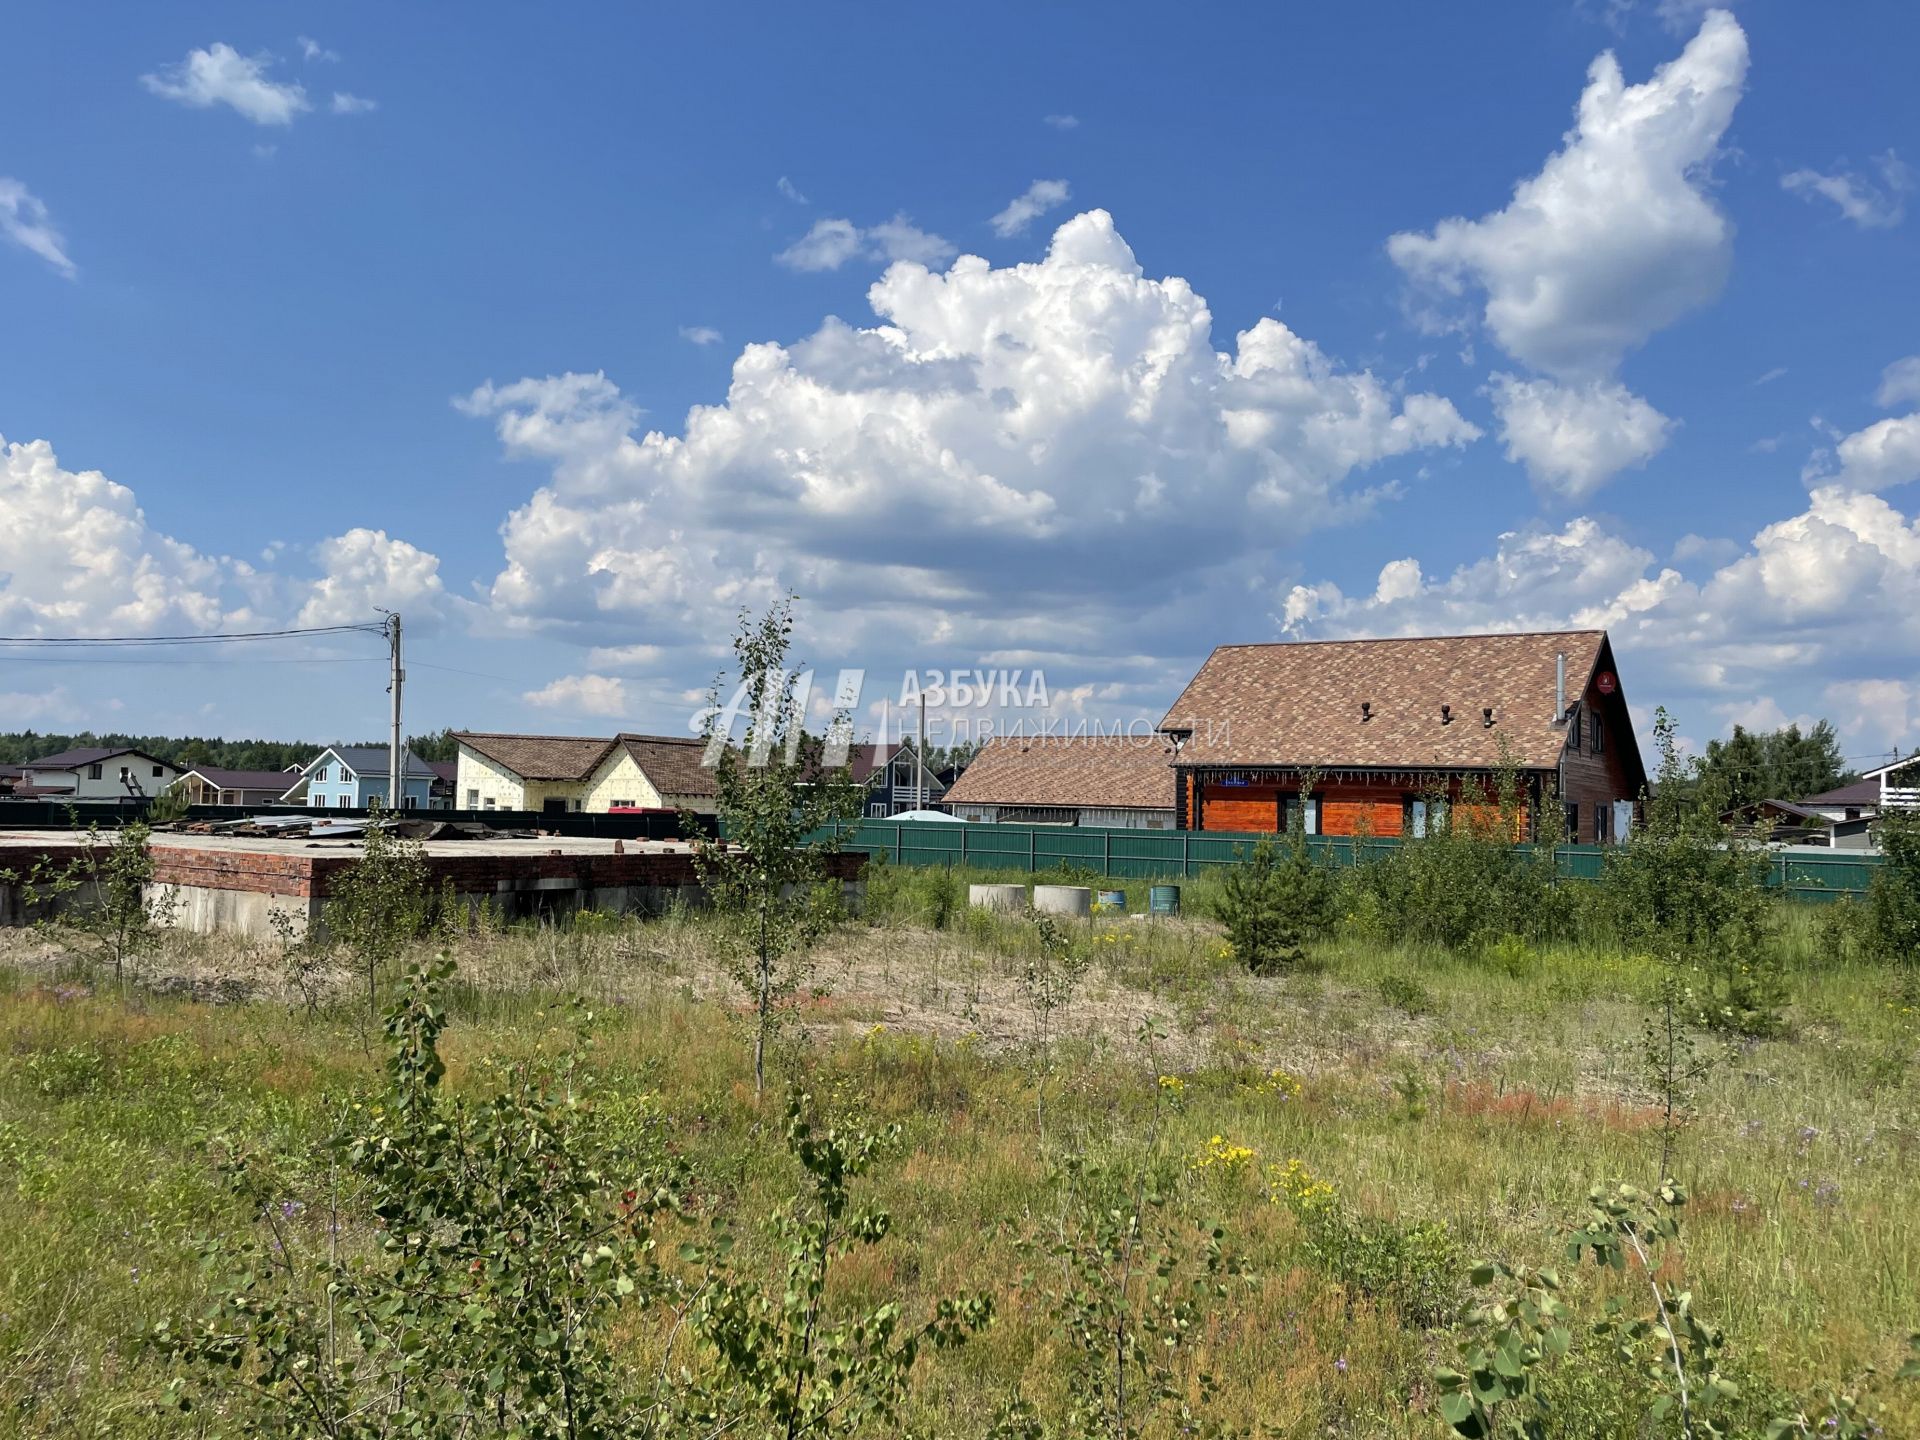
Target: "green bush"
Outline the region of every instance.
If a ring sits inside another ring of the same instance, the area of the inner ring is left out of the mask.
[[[1884,859],[1872,883],[1867,904],[1870,918],[1868,941],[1876,957],[1903,967],[1920,967],[1920,811],[1890,810],[1881,816],[1879,841]]]
[[[1314,862],[1303,834],[1295,832],[1281,847],[1266,839],[1259,840],[1241,863],[1229,867],[1221,879],[1214,912],[1226,927],[1228,943],[1236,960],[1257,975],[1295,967],[1303,957],[1305,942],[1323,937],[1331,929],[1336,887],[1330,872]]]
[[[1600,900],[1622,945],[1631,951],[1683,960],[1697,968],[1703,981],[1703,1011],[1708,1023],[1745,1035],[1775,1035],[1785,1028],[1784,1008],[1789,998],[1774,927],[1774,907],[1765,886],[1767,858],[1763,844],[1731,832],[1719,821],[1724,795],[1722,784],[1679,757],[1671,718],[1659,710],[1653,733],[1661,757],[1656,786],[1642,823],[1627,843],[1608,850],[1600,884]]]

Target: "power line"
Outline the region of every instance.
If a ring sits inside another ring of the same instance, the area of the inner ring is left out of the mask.
[[[260,641],[324,635],[359,633],[385,636],[384,626],[365,624],[341,624],[321,627],[291,627],[265,631],[156,636],[86,636],[82,637],[0,636],[0,645],[34,648],[43,647],[131,647],[197,645]]]
[[[75,666],[130,665],[189,667],[285,665],[344,665],[385,664],[380,657],[278,657],[235,659],[193,658],[145,659],[109,656],[81,657],[26,655],[8,657],[8,665],[71,665]]]

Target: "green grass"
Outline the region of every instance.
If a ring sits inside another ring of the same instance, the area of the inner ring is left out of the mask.
[[[1302,972],[1261,981],[1234,970],[1211,923],[1100,919],[1076,934],[1096,962],[1044,1056],[1033,1053],[1019,976],[1036,952],[1019,920],[957,913],[942,933],[914,921],[925,888],[918,876],[878,923],[854,925],[827,944],[776,1068],[832,1105],[903,1126],[906,1151],[871,1187],[896,1216],[895,1232],[840,1277],[844,1300],[899,1297],[914,1316],[935,1296],[975,1287],[996,1297],[1000,1318],[972,1347],[923,1360],[911,1401],[913,1434],[965,1437],[1014,1389],[1050,1412],[1060,1403],[1061,1347],[1020,1239],[1048,1234],[1058,1212],[1047,1161],[1069,1152],[1136,1158],[1155,1116],[1181,1213],[1219,1221],[1259,1278],[1213,1311],[1200,1342],[1226,1421],[1272,1424],[1281,1435],[1439,1435],[1425,1376],[1449,1341],[1405,1323],[1390,1303],[1346,1293],[1306,1252],[1299,1224],[1265,1195],[1264,1168],[1297,1159],[1362,1213],[1403,1222],[1444,1220],[1467,1255],[1550,1262],[1591,1183],[1657,1178],[1659,1126],[1640,1051],[1653,966],[1624,955],[1569,946],[1474,956],[1384,948],[1351,935],[1317,946]],[[276,994],[277,957],[226,943],[172,940],[147,970],[231,971],[253,998],[223,1006],[80,985],[18,937],[0,940],[0,1140],[0,1432],[32,1436],[180,1433],[156,1402],[168,1377],[137,1340],[160,1317],[194,1311],[206,1290],[195,1241],[252,1221],[222,1181],[221,1159],[237,1150],[272,1156],[308,1226],[331,1184],[319,1148],[337,1103],[378,1089],[380,1054],[346,976],[317,1016]],[[1893,999],[1884,973],[1833,958],[1813,921],[1793,913],[1784,927],[1795,998],[1789,1035],[1740,1047],[1696,1096],[1675,1167],[1695,1199],[1684,1215],[1684,1276],[1757,1388],[1891,1370],[1920,1311],[1920,1168],[1914,1015]],[[697,919],[466,939],[446,1047],[453,1086],[484,1086],[487,1065],[563,1035],[562,995],[585,992],[601,1012],[594,1065],[613,1096],[652,1095],[696,1177],[694,1209],[733,1216],[749,1266],[773,1263],[758,1225],[795,1187],[798,1169],[780,1147],[778,1097],[756,1109],[743,1046]],[[1189,1170],[1215,1134],[1257,1155],[1236,1175]],[[658,1354],[664,1319],[637,1311],[620,1328],[637,1366]],[[1920,1434],[1920,1401],[1877,1381],[1893,1403],[1888,1433]],[[1388,1004],[1383,980],[1418,986],[1421,1005]],[[1276,1066],[1300,1081],[1298,1095],[1256,1083]],[[1147,1050],[1135,1033],[1145,1014],[1167,1031]]]

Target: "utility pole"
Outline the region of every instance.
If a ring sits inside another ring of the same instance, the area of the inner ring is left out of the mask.
[[[915,778],[916,810],[924,809],[927,801],[925,759],[926,734],[925,723],[925,697],[921,694],[918,712],[918,723],[915,758],[916,763]]]
[[[390,739],[388,809],[396,813],[403,808],[403,785],[405,777],[402,718],[402,693],[405,674],[402,664],[402,617],[396,612],[388,612],[386,628],[390,644],[391,735]]]

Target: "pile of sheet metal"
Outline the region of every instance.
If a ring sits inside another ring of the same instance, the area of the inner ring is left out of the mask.
[[[499,838],[533,838],[542,832],[525,829],[497,830],[476,822],[454,822],[421,817],[391,816],[374,819],[309,815],[257,815],[225,820],[182,820],[155,826],[157,830],[172,833],[287,839],[340,840],[362,839],[373,828],[411,840],[427,841],[476,840]]]

